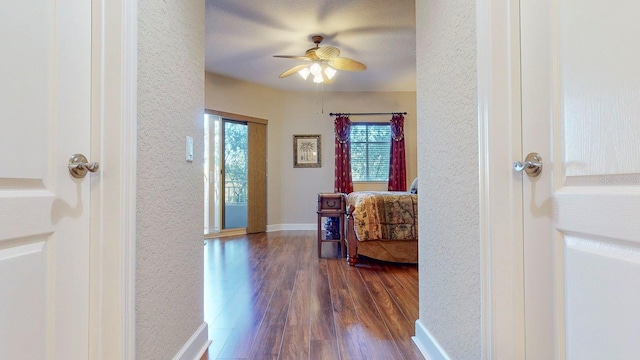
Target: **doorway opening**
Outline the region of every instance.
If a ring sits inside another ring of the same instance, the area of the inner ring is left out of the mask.
[[[205,114],[204,122],[205,144],[205,162],[204,166],[205,192],[205,220],[204,229],[205,235],[216,234],[229,230],[247,229],[248,173],[248,123],[225,118],[211,114]]]
[[[204,233],[205,237],[213,237],[262,232],[266,231],[267,201],[267,166],[266,162],[267,120],[206,109],[204,119]]]

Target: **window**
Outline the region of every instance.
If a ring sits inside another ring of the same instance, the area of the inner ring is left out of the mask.
[[[390,156],[390,143],[391,135],[390,124],[386,123],[356,123],[351,125],[350,135],[351,147],[351,162],[352,180],[355,182],[363,182],[388,181],[388,176]]]

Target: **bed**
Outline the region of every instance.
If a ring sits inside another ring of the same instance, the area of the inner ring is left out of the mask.
[[[405,192],[361,191],[350,193],[347,197],[346,225],[347,229],[346,239],[347,245],[347,260],[350,265],[355,266],[359,255],[379,260],[402,263],[418,263],[418,229],[417,194]]]

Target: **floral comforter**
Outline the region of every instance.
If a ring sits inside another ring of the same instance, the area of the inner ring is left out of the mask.
[[[417,240],[418,236],[417,205],[417,195],[403,192],[395,192],[366,191],[350,193],[347,198],[347,209],[353,204],[354,228],[357,239],[361,241],[372,240]]]

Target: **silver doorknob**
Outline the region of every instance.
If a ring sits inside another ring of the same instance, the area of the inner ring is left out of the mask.
[[[87,172],[95,172],[99,170],[99,164],[96,162],[88,163],[87,159],[84,155],[80,154],[74,154],[69,160],[68,167],[70,172],[73,177],[78,178],[82,178],[86,176]]]
[[[536,177],[541,173],[543,165],[542,161],[542,157],[537,153],[529,153],[526,158],[524,162],[515,161],[513,165],[514,166],[514,170],[519,172],[524,170],[528,176],[532,177]]]

